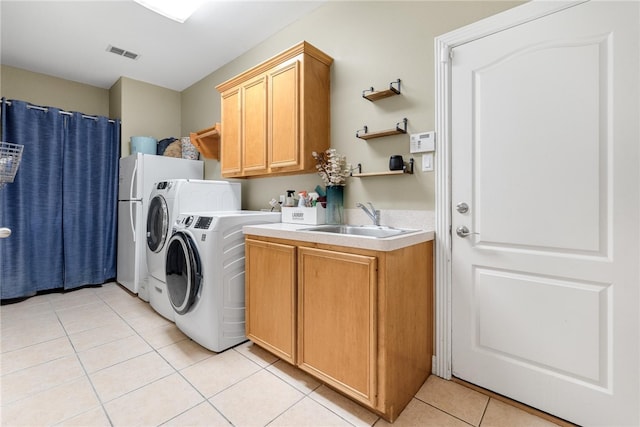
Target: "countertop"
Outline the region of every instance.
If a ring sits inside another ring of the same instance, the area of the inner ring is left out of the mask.
[[[243,233],[246,235],[251,235],[292,240],[341,246],[374,250],[379,251],[391,251],[434,239],[434,230],[421,230],[411,233],[385,238],[377,238],[321,232],[305,231],[300,231],[300,229],[315,227],[314,225],[304,224],[278,223],[269,223],[271,224],[249,225],[243,227]]]

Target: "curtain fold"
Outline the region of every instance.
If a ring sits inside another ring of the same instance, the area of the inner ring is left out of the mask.
[[[14,181],[0,190],[0,227],[9,227],[12,231],[11,237],[0,240],[0,299],[24,297],[43,290],[62,288],[69,289],[88,284],[98,284],[115,277],[117,221],[117,193],[120,123],[103,117],[85,118],[80,113],[64,114],[58,108],[32,108],[25,101],[11,100],[10,106],[2,99],[2,141],[24,145],[22,160]]]
[[[63,161],[63,229],[65,266],[64,273],[64,288],[70,289],[88,284],[98,284],[116,276],[117,203],[119,144],[119,122],[110,123],[106,117],[90,118],[83,118],[80,113],[73,113],[67,120],[67,128]]]
[[[12,229],[11,237],[0,240],[0,283],[2,299],[33,295],[38,291],[63,287],[64,254],[60,251],[63,242],[62,225],[62,168],[64,129],[63,117],[57,109],[51,108],[46,111],[27,108],[26,102],[13,101],[10,108],[2,101],[2,141],[24,145],[21,163],[13,183],[6,185],[0,192],[0,225]]]

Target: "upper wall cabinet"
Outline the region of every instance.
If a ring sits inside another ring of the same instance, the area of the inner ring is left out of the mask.
[[[324,151],[330,147],[330,69],[333,59],[307,42],[302,42],[278,55],[215,87],[221,94],[221,173],[223,177],[250,177],[315,172],[315,161],[310,153]]]

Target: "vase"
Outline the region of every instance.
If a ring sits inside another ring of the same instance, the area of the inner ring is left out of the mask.
[[[326,187],[326,207],[325,222],[328,224],[344,224],[344,185],[333,185]]]

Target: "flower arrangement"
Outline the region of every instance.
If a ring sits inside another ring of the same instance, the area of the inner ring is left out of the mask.
[[[346,185],[346,177],[350,176],[351,170],[351,165],[346,162],[346,157],[338,154],[336,150],[331,148],[324,152],[318,153],[313,151],[312,154],[317,163],[316,168],[325,185],[327,186]]]

